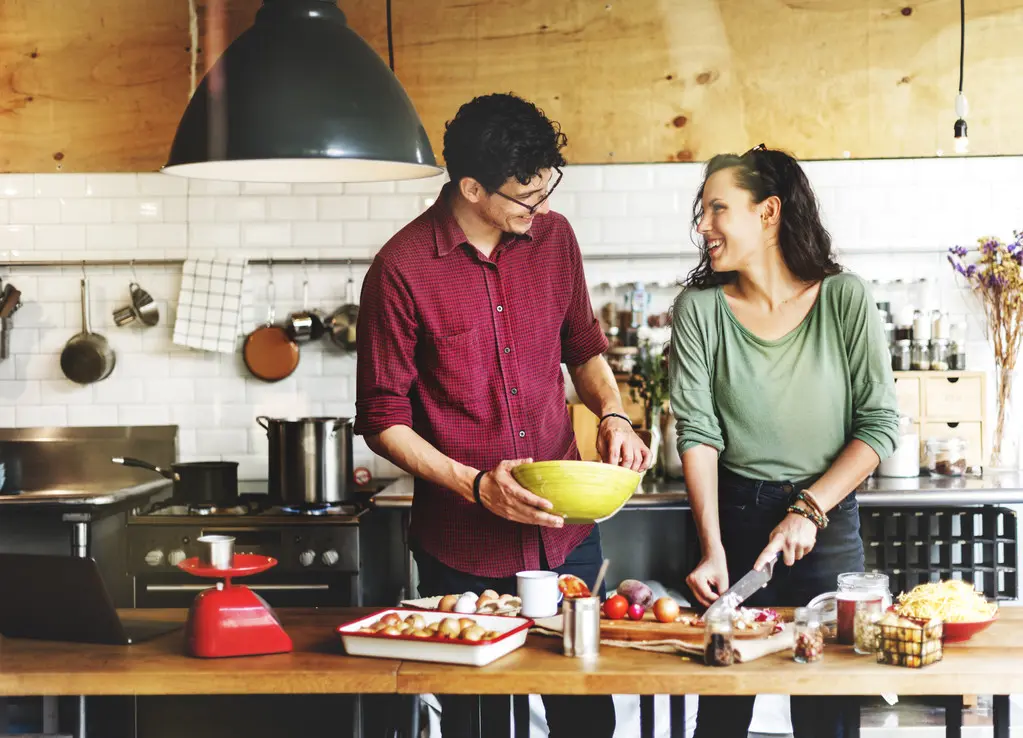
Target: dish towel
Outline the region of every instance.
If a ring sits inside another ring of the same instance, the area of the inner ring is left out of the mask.
[[[175,344],[203,350],[233,354],[236,350],[243,314],[251,311],[251,305],[247,305],[244,284],[249,266],[244,258],[187,259],[184,264],[173,338]]]

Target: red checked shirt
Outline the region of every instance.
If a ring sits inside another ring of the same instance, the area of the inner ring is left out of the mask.
[[[579,458],[566,403],[561,363],[576,366],[605,351],[608,345],[591,307],[578,243],[567,219],[555,212],[535,215],[529,236],[505,235],[488,259],[470,244],[449,210],[446,187],[434,205],[390,239],[375,258],[364,282],[359,313],[356,434],[373,435],[395,425],[407,425],[447,456],[480,470],[490,470],[503,460],[532,457],[535,461]],[[456,570],[484,577],[505,577],[540,566],[540,538],[550,567],[557,567],[588,534],[591,526],[566,525],[561,529],[524,525],[501,518],[450,490],[416,478],[410,538],[427,553]]]

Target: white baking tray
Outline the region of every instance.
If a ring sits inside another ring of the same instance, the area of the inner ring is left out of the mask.
[[[336,628],[346,652],[350,655],[480,666],[488,664],[522,646],[533,623],[530,619],[518,617],[483,615],[460,615],[451,613],[395,608],[381,610],[363,618],[342,625]],[[390,613],[394,613],[403,619],[412,614],[421,615],[428,626],[447,617],[471,618],[486,630],[501,633],[499,637],[486,642],[468,642],[437,637],[421,638],[357,632]]]

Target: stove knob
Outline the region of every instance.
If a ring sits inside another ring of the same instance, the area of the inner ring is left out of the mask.
[[[306,550],[301,553],[299,557],[299,562],[302,566],[306,567],[310,566],[314,563],[315,559],[315,553],[310,550]]]
[[[160,565],[163,561],[164,555],[162,551],[158,549],[152,549],[145,556],[145,562],[150,566],[155,567]]]
[[[186,555],[184,551],[180,549],[170,551],[167,557],[168,564],[172,566],[177,567],[180,563],[186,559]]]
[[[322,563],[327,566],[332,566],[339,561],[339,554],[335,550],[331,549],[326,551],[322,554],[321,559]]]

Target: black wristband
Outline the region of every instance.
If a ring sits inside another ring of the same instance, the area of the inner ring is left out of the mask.
[[[480,487],[482,479],[488,471],[479,471],[474,480],[473,487],[473,495],[476,503],[484,507],[485,508],[480,496]]]
[[[632,425],[631,420],[627,416],[617,413],[614,412],[603,415],[598,422],[598,427],[605,419],[612,417],[616,417],[625,421]]]

